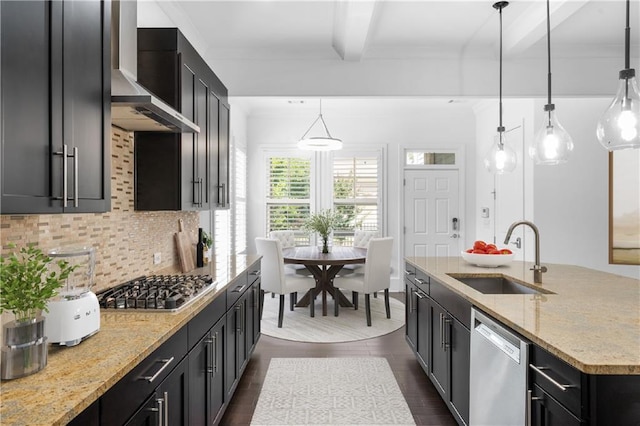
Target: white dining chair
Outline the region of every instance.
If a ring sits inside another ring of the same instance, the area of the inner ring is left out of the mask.
[[[255,239],[258,256],[262,256],[261,263],[261,287],[263,291],[268,291],[280,295],[279,308],[278,327],[282,328],[284,312],[285,295],[290,294],[290,309],[293,310],[297,299],[297,291],[307,291],[315,287],[315,281],[312,277],[304,276],[293,273],[286,274],[285,271],[280,240],[276,239],[264,238],[259,237]],[[314,305],[313,301],[309,304],[310,308],[310,316],[314,318]]]
[[[270,231],[269,238],[276,239],[280,240],[282,249],[288,248],[296,246],[295,237],[295,232],[292,230],[277,230],[275,231]],[[294,270],[298,273],[306,275],[310,272],[307,269],[304,265],[296,264],[286,264],[285,267],[286,268]]]
[[[384,289],[386,316],[390,319],[390,310],[389,299],[391,252],[392,254],[393,237],[384,237],[382,238],[370,238],[365,261],[363,274],[358,273],[334,278],[333,283],[336,288],[351,290],[353,299],[354,308],[358,309],[358,293],[365,293],[365,304],[367,325],[371,327],[371,318],[370,295]],[[338,308],[336,303],[336,315],[338,312]]]
[[[354,231],[353,246],[359,248],[367,248],[369,241],[373,238],[378,237],[378,231],[369,231],[356,229]],[[343,276],[355,272],[362,272],[361,270],[364,265],[362,264],[347,264],[349,265],[344,265],[339,276]],[[375,292],[373,296],[377,298],[377,292]]]

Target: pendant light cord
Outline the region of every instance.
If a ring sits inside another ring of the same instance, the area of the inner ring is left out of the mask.
[[[499,9],[500,27],[500,33],[499,56],[499,125],[498,132],[503,132],[504,130],[502,119],[503,112],[502,99],[502,53],[503,49],[502,42],[503,36],[502,11],[503,5],[500,5]]]
[[[630,69],[630,17],[629,19],[630,13],[630,0],[626,0],[626,17],[625,40],[625,69]]]
[[[549,106],[552,102],[551,93],[552,88],[551,83],[551,56],[550,51],[551,47],[550,38],[550,5],[549,0],[547,0],[547,39],[548,61],[548,102]]]

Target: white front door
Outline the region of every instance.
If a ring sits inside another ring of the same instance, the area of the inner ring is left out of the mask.
[[[405,170],[404,191],[404,224],[405,256],[409,257],[434,256],[438,257],[459,256],[460,227],[459,204],[458,170]]]

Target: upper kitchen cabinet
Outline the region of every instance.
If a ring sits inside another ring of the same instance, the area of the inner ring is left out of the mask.
[[[110,5],[109,1],[68,1],[0,1],[1,77],[1,100],[0,105],[2,165],[2,189],[1,214],[18,214],[101,212],[110,210]]]
[[[219,158],[222,151],[227,159],[223,164],[228,176],[228,149],[222,150],[218,147],[222,139],[228,141],[228,108],[225,116],[220,115],[227,127],[223,125],[217,114],[227,103],[227,89],[177,28],[138,28],[138,81],[200,127],[200,133],[171,134],[155,132],[135,133],[135,210],[205,210],[219,206],[222,191],[218,191],[220,163]]]

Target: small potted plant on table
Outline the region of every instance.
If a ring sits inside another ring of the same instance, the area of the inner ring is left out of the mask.
[[[46,366],[47,358],[47,344],[44,332],[44,318],[41,314],[43,310],[47,312],[47,301],[57,294],[57,289],[61,287],[74,268],[65,261],[57,261],[59,272],[50,271],[48,266],[52,259],[32,244],[19,250],[18,254],[14,252],[7,257],[0,256],[0,314],[6,311],[12,312],[16,318],[3,326],[2,359],[0,365],[0,379],[12,379],[35,373]],[[10,244],[8,248],[15,248],[15,244]]]
[[[322,253],[329,253],[330,251],[329,237],[333,231],[335,229],[344,221],[341,215],[331,210],[323,210],[318,213],[310,215],[304,223],[303,228],[304,229],[309,232],[314,232],[320,235],[322,242]]]

